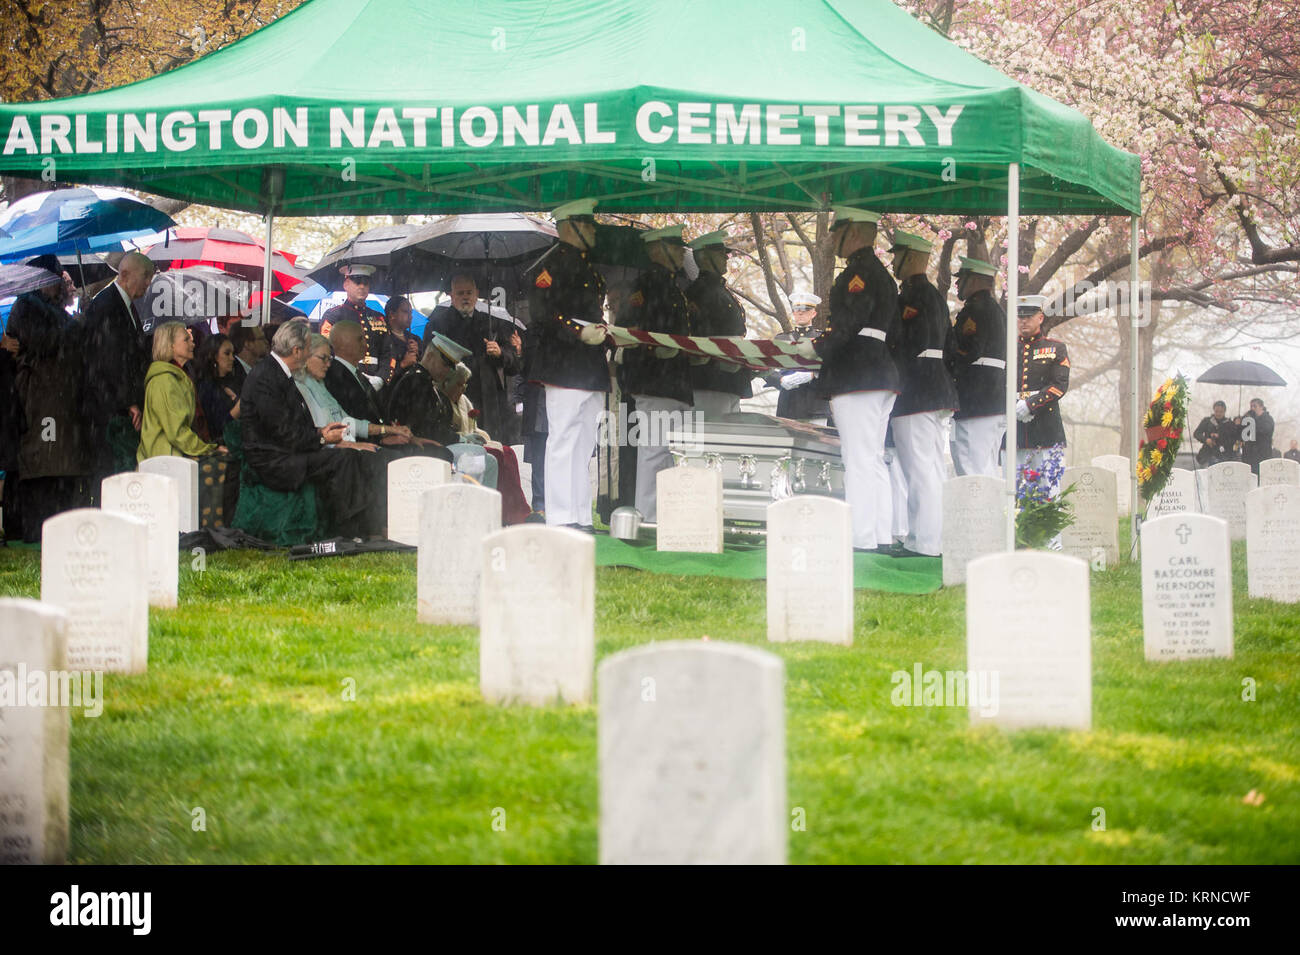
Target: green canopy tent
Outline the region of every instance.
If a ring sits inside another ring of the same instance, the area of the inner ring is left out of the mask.
[[[1007,282],[1009,302],[1018,294],[1018,214],[1137,215],[1140,205],[1139,160],[1104,143],[1084,116],[1028,89],[969,55],[886,0],[484,0],[469,7],[457,0],[311,0],[257,33],[174,71],[120,88],[54,101],[0,106],[0,173],[132,187],[171,197],[266,214],[269,237],[274,215],[536,211],[578,197],[597,198],[601,212],[710,212],[821,209],[840,201],[898,213],[1007,214],[1010,219]],[[1008,329],[1008,360],[1015,363],[1014,321]],[[1009,494],[1014,494],[1014,457],[1007,471]]]

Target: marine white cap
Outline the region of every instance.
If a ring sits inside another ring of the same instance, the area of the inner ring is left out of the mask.
[[[565,203],[555,208],[552,212],[552,218],[557,223],[563,220],[574,217],[591,217],[598,202],[593,199],[580,199]]]
[[[683,226],[679,224],[643,232],[640,237],[643,242],[647,244],[658,241],[668,241],[680,244],[684,244],[682,236]]]
[[[822,302],[820,297],[810,292],[801,291],[793,293],[789,299],[792,306],[796,308],[814,308]]]
[[[861,222],[871,224],[877,223],[880,218],[880,214],[871,211],[849,206],[839,205],[831,207],[835,217],[833,228],[853,222]]]

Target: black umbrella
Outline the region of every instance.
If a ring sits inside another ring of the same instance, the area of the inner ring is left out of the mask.
[[[1219,363],[1214,366],[1198,377],[1197,381],[1201,383],[1246,386],[1260,386],[1264,387],[1285,386],[1287,382],[1271,369],[1260,363],[1244,360],[1233,360]]]
[[[0,265],[0,299],[16,296],[62,281],[61,277],[43,268],[18,264]]]
[[[416,290],[422,272],[437,271],[439,263],[436,256],[416,247],[397,250],[419,230],[427,227],[408,224],[378,226],[367,230],[329,251],[308,274],[308,278],[330,291],[343,289],[343,277],[338,270],[341,264],[361,264],[375,266],[378,270],[371,280],[371,292],[375,294],[390,294]]]
[[[208,266],[191,266],[157,273],[144,294],[136,303],[146,331],[168,321],[181,321],[190,326],[208,323],[209,319],[247,314],[248,304],[254,284],[242,277]]]

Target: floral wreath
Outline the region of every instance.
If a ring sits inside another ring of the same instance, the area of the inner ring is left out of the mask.
[[[1168,379],[1160,386],[1146,413],[1143,423],[1146,435],[1140,450],[1136,469],[1142,496],[1149,503],[1168,483],[1184,431],[1189,397],[1188,385],[1184,376],[1177,374],[1174,378]]]

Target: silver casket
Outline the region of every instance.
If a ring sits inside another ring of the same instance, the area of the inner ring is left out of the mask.
[[[690,415],[682,428],[667,432],[668,447],[679,465],[721,468],[724,486],[723,515],[726,522],[744,524],[765,524],[767,504],[797,494],[817,494],[844,499],[844,473],[836,429],[755,413],[741,412],[712,420]]]

